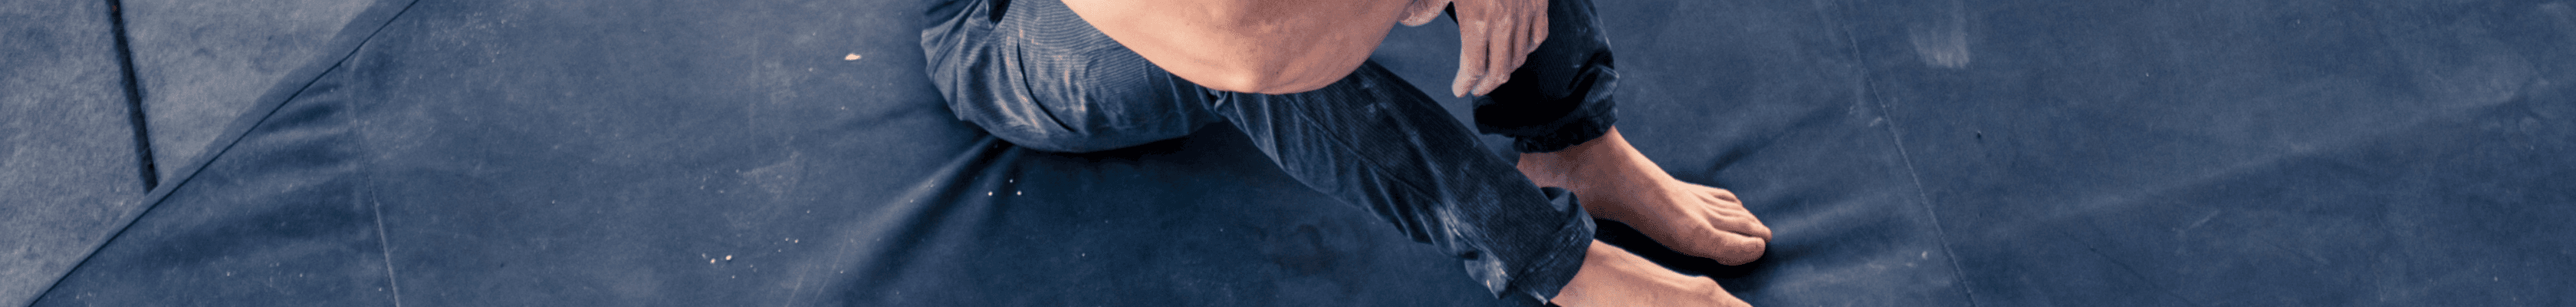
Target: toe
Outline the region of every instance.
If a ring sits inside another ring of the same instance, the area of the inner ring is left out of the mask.
[[[1710,258],[1726,265],[1742,265],[1756,260],[1767,251],[1767,240],[1764,240],[1741,236],[1728,236],[1721,251],[1717,251],[1717,255]]]
[[[1772,231],[1758,219],[1748,214],[1737,215],[1716,216],[1709,220],[1710,223],[1731,233],[1766,240],[1772,239]]]
[[[1772,230],[1765,225],[1757,221],[1751,224],[1752,228],[1752,232],[1747,234],[1753,237],[1758,238],[1766,242],[1774,238]]]
[[[1672,242],[1665,245],[1686,254],[1711,259],[1727,265],[1738,265],[1758,259],[1765,251],[1768,240],[1767,233],[1759,237],[1741,232],[1721,229],[1707,225],[1692,229],[1687,240],[1659,241]]]
[[[1740,204],[1740,200],[1737,195],[1726,189],[1720,188],[1708,187],[1707,190],[1711,196],[1722,200],[1727,203]]]

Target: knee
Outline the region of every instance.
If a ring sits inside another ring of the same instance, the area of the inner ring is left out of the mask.
[[[1063,121],[1041,115],[1037,116],[996,116],[970,117],[968,121],[973,122],[990,134],[1016,145],[1039,151],[1065,153],[1082,153],[1103,151],[1130,147],[1185,136],[1198,127],[1187,125],[1096,125],[1068,124]]]
[[[1215,115],[1202,107],[1194,107],[1187,102],[1133,97],[1115,97],[1127,99],[1106,100],[1082,95],[1050,95],[1012,91],[999,95],[976,95],[950,98],[949,105],[959,118],[975,124],[991,134],[1017,145],[1041,151],[1073,153],[1094,152],[1128,147],[1186,136],[1202,126],[1218,121]]]
[[[996,36],[988,29],[960,26],[953,32],[925,32],[924,46],[929,55],[928,73],[957,117],[980,126],[989,133],[1023,147],[1052,152],[1090,152],[1128,147],[1187,135],[1203,125],[1216,121],[1198,88],[1163,71],[1106,37],[1081,25],[1068,14],[1035,14],[1027,11],[1062,7],[1012,7],[1010,17],[990,26],[1059,39],[1034,39],[1029,35]],[[983,20],[969,20],[951,23],[966,24]]]

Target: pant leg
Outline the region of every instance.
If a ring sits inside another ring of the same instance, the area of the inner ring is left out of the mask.
[[[1432,242],[1461,259],[1470,275],[1499,296],[1534,299],[1542,303],[1556,294],[1579,268],[1594,230],[1590,218],[1564,189],[1538,188],[1508,163],[1486,150],[1466,127],[1447,116],[1435,100],[1372,61],[1343,79],[1316,91],[1282,95],[1271,95],[1217,92],[1216,112],[1253,139],[1281,168],[1309,186],[1346,201],[1368,207],[1418,241]]]
[[[1088,152],[1121,148],[1185,136],[1203,126],[1220,120],[1206,109],[1210,99],[1199,87],[1160,69],[1092,27],[1055,0],[1033,1],[991,1],[967,0],[935,3],[922,37],[930,76],[958,117],[1018,146],[1053,152]]]
[[[1479,130],[1484,133],[1505,135],[1515,139],[1513,146],[1519,152],[1554,152],[1604,135],[1616,120],[1612,93],[1616,91],[1618,75],[1613,64],[1606,33],[1602,32],[1589,0],[1551,0],[1549,12],[1549,35],[1512,74],[1508,81],[1487,94],[1474,99],[1474,117]]]
[[[999,2],[963,0],[935,4],[923,40],[932,76],[958,116],[1014,143],[1043,150],[1076,151],[1107,149],[1188,134],[1187,128],[1219,119],[1233,123],[1292,177],[1337,199],[1367,208],[1417,241],[1433,243],[1461,259],[1469,275],[1499,296],[1543,300],[1552,297],[1578,269],[1592,234],[1591,220],[1562,189],[1538,189],[1509,164],[1483,150],[1466,127],[1452,120],[1429,97],[1372,62],[1322,90],[1288,95],[1239,94],[1208,90],[1169,75],[1084,24],[1057,0],[1022,0]]]

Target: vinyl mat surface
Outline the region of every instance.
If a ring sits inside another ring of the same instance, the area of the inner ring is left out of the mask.
[[[0,129],[0,294],[0,305],[349,305],[1380,306],[1500,305],[1449,261],[1358,208],[1326,198],[1289,179],[1228,128],[1102,154],[1052,154],[1013,147],[954,119],[923,76],[914,3],[899,1],[589,1],[31,0],[0,3]],[[1779,234],[1762,260],[1738,267],[1653,250],[1630,234],[1604,232],[1671,267],[1711,277],[1756,306],[2175,306],[2180,305],[2565,306],[2576,273],[2576,131],[2576,4],[2565,1],[2104,1],[1964,0],[1681,1],[1598,1],[1623,73],[1620,131],[1679,179],[1732,189]],[[1443,89],[1455,64],[1455,26],[1398,28],[1374,58],[1422,88]],[[1463,119],[1466,100],[1444,100]]]

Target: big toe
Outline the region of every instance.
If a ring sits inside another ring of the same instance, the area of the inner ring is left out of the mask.
[[[1719,221],[1720,225],[1728,225],[1733,227],[1726,227],[1728,231],[1739,234],[1756,238],[1767,241],[1773,238],[1773,231],[1757,219],[1746,217],[1748,218],[1738,219],[1731,221]]]
[[[1661,240],[1677,251],[1694,256],[1711,259],[1726,265],[1739,265],[1757,260],[1766,250],[1769,239],[1765,237],[1756,237],[1740,233],[1719,230],[1712,227],[1692,231],[1689,235],[1677,236],[1679,240]]]
[[[1702,251],[1697,256],[1711,259],[1725,265],[1742,265],[1759,259],[1767,250],[1767,240],[1763,239],[1737,235],[1721,237],[1711,249]]]

